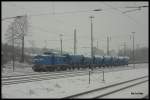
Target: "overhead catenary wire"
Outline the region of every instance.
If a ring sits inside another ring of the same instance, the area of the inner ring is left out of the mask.
[[[55,5],[53,1],[52,4],[52,10],[51,14],[50,12],[35,14],[28,14],[29,17],[35,16],[48,15],[55,15],[66,14],[79,13],[88,12],[95,11],[99,11],[103,9],[96,9],[90,10],[92,9],[86,10],[81,10],[75,11],[61,12],[57,12],[56,14],[55,9]],[[18,7],[20,8],[24,11],[27,12],[27,9],[26,8],[22,6],[18,6],[17,4],[11,3],[9,4],[12,6]],[[121,7],[119,8],[123,8],[125,7]]]
[[[46,32],[46,31],[48,32],[46,33],[51,32],[44,29],[40,29],[43,30]],[[117,9],[113,7],[113,8],[117,10]],[[75,12],[71,12],[69,13],[73,13]],[[64,13],[68,13],[66,12],[64,12]],[[51,13],[46,13],[49,14]],[[88,11],[89,11],[89,10],[88,9]],[[63,14],[63,11],[62,13]],[[131,17],[131,19],[132,19],[132,18]],[[58,34],[59,34],[59,33],[58,32]],[[60,13],[60,14],[61,14],[61,13]]]
[[[141,26],[141,23],[130,16],[124,13],[122,13],[124,12],[119,9],[107,3],[102,2],[104,3],[103,4],[119,12],[120,12],[120,14],[127,17],[135,23],[139,25],[140,24]]]
[[[122,12],[122,13],[126,14],[125,13],[136,11],[142,10],[139,8],[135,8],[137,9],[133,9]]]
[[[86,12],[84,13],[89,12],[93,11],[91,12],[96,11],[101,11],[103,9],[94,9],[92,10],[82,10],[78,11],[80,10],[76,11],[62,12],[56,13],[55,11],[55,15],[69,14],[77,13],[81,13]],[[54,13],[51,13],[47,12],[49,13],[45,13],[33,14],[27,14],[28,17],[37,16],[50,15],[52,15],[53,17]],[[18,15],[20,16],[15,16],[3,18],[2,17],[2,21],[7,20],[5,19],[10,19],[23,16],[25,15]]]
[[[143,9],[141,8],[150,7],[146,5],[145,5],[143,6],[128,6],[125,8],[135,8],[137,9],[132,9],[122,12],[125,13],[136,11],[138,10],[138,11]]]
[[[106,12],[106,9],[96,9],[90,10],[92,9],[86,10],[79,10],[75,11],[61,12],[55,12],[55,6],[53,1],[52,4],[52,10],[53,10],[50,14],[50,12],[43,13],[33,14],[28,14],[27,13],[28,17],[36,16],[51,15],[58,15],[69,14],[82,13],[86,12],[85,13],[89,12],[93,11],[91,12],[96,11],[100,11],[105,10]],[[110,7],[110,9],[113,9],[118,11],[122,13],[124,13],[122,11],[117,8],[112,6],[113,5],[107,4],[109,3],[102,2],[103,4]],[[142,8],[146,7],[150,7],[146,5],[142,5],[144,6],[138,6],[133,8],[141,8],[144,7]],[[2,18],[2,20],[3,20],[11,18],[14,18],[18,16],[12,16],[14,17],[10,17]],[[20,6],[18,6],[20,8],[27,12],[27,11],[24,7]],[[128,7],[118,7],[121,8],[131,8],[127,6]],[[17,7],[17,5],[15,4],[10,4],[16,6]],[[22,16],[21,14],[20,16]],[[127,14],[126,16],[128,16]],[[133,18],[132,19],[133,21]]]
[[[141,8],[150,7],[148,5],[145,5],[141,6],[127,6],[124,8]]]

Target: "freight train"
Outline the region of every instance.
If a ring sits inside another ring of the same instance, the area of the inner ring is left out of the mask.
[[[88,68],[93,69],[98,67],[99,68],[104,67],[115,66],[119,66],[128,65],[129,57],[112,56],[94,56],[92,60],[91,57],[80,55],[76,55],[64,54],[62,55],[49,52],[45,52],[41,55],[38,55],[33,57],[33,65],[32,69],[37,72],[54,71],[58,71],[73,70],[78,69],[78,70],[82,69],[86,69]]]

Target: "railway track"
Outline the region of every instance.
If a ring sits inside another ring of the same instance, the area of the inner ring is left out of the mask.
[[[142,98],[144,99],[149,99],[149,95],[147,95]]]
[[[89,74],[88,73],[88,71],[72,71],[70,72],[61,72],[53,73],[55,72],[51,73],[48,73],[48,72],[41,74],[33,74],[27,75],[11,76],[3,77],[2,80],[2,85],[8,85],[15,84],[24,83],[38,81],[46,80],[55,79],[69,77],[80,76]],[[105,70],[105,73],[110,72],[117,71],[128,70],[130,69],[117,69],[115,70]],[[102,70],[100,69],[92,71],[92,73],[98,73],[100,72],[101,74]]]
[[[2,80],[5,79],[3,80],[8,79],[20,77],[28,77],[29,76],[30,77],[31,76],[44,75],[54,74],[67,73],[80,72],[87,71],[87,69],[85,70],[81,70],[77,71],[71,70],[73,71],[64,71],[50,72],[43,72],[35,73],[31,72],[33,73],[29,73],[18,75],[14,75],[2,76]],[[130,68],[128,67],[126,68],[118,68],[120,69],[116,68],[110,68],[96,69],[93,70],[100,70],[108,71],[112,70],[110,71],[124,70],[129,70],[134,68]]]
[[[107,96],[117,92],[120,92],[122,90],[138,85],[148,81],[148,76],[144,76],[142,77],[141,77],[130,80],[117,83],[107,86],[91,90],[80,93],[75,94],[68,96],[63,97],[63,99],[70,98],[68,99],[75,98],[90,98],[94,99],[105,98],[105,96]]]
[[[27,76],[23,77],[19,77],[6,79],[2,79],[2,85],[8,85],[15,84],[24,83],[38,81],[46,80],[55,79],[61,78],[64,77],[62,78],[68,77],[79,76],[80,74],[80,76],[88,74],[86,73],[88,72],[84,73],[86,72],[82,73],[84,72],[79,72],[75,73],[67,73],[63,74],[65,73],[50,74],[38,75],[29,76],[25,77]]]
[[[40,75],[53,74],[66,73],[78,72],[83,71],[87,71],[87,69],[83,69],[85,70],[81,70],[75,71],[74,70],[68,71],[63,71],[49,72],[30,72],[22,74],[16,75],[6,75],[2,76],[2,79],[6,78],[4,79],[8,78],[19,77],[23,76],[22,77],[26,76],[24,77],[29,76],[30,76],[34,75],[32,76],[36,75]],[[125,67],[120,67],[114,68],[116,67],[110,68],[106,68],[94,69],[97,70],[102,70],[102,69],[107,71],[108,70],[116,70],[114,71],[119,70],[128,70],[133,69],[132,66],[123,66]],[[137,67],[139,68],[135,68],[138,69],[142,67]]]
[[[37,73],[32,72],[24,74],[18,75],[10,75],[6,76],[8,75],[2,76],[2,78],[9,78],[16,77],[25,76],[38,75],[42,75],[51,74],[55,74],[59,73],[57,74],[62,73],[70,73],[74,72],[87,71],[87,69],[83,69],[85,70],[81,70],[75,71],[76,70],[63,71],[49,72],[35,72]],[[98,70],[102,70],[100,69],[98,69]],[[97,70],[97,69],[96,69],[96,70]]]

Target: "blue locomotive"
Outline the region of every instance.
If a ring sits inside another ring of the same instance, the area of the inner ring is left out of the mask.
[[[38,72],[43,71],[61,71],[70,70],[79,69],[77,70],[82,69],[90,68],[92,69],[97,67],[99,68],[104,67],[115,66],[128,65],[129,57],[123,57],[107,56],[94,56],[92,60],[91,57],[80,55],[73,55],[65,54],[61,55],[49,52],[45,52],[44,54],[35,56],[33,58],[33,62],[34,66],[32,68],[33,70]]]

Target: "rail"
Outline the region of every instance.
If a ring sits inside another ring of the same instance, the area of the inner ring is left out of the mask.
[[[145,76],[141,77],[133,79],[130,80],[117,83],[107,86],[95,89],[87,91],[80,93],[75,94],[68,96],[63,97],[63,99],[64,99],[68,98],[66,99],[70,98],[68,99],[75,98],[81,98],[79,97],[83,98],[83,96],[88,94],[89,95],[91,93],[99,91],[101,92],[102,91],[109,88],[109,89],[116,86],[123,85],[127,83],[128,83],[142,79],[146,78],[149,76]],[[90,98],[95,98],[95,99],[103,97],[107,95],[110,95],[111,94],[122,90],[128,88],[142,83],[147,81],[149,80],[145,80],[143,81],[142,81],[132,84],[128,86],[122,87],[124,88],[119,88],[119,89],[107,92],[97,96],[96,96]]]

